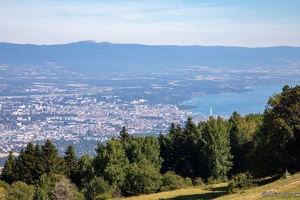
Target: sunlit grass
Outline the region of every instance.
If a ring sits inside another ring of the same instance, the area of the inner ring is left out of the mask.
[[[191,187],[178,190],[157,193],[153,194],[136,196],[132,197],[124,198],[120,198],[123,200],[189,200],[212,199],[215,195],[219,196],[215,199],[221,200],[234,199],[238,200],[266,199],[300,199],[300,174],[296,174],[286,179],[280,179],[274,182],[264,185],[257,187],[252,188],[235,194],[227,194],[227,183],[216,184],[212,185],[207,185],[200,187]],[[263,192],[269,195],[273,194],[274,196],[262,196]]]
[[[159,200],[159,199],[163,200],[167,199],[174,200],[192,200],[207,199],[211,199],[213,195],[213,191],[214,189],[214,193],[220,196],[226,194],[226,191],[227,183],[220,183],[222,184],[217,184],[199,187],[192,187],[176,190],[164,192],[157,193],[153,194],[136,196],[127,198],[123,198],[121,199],[132,200]]]

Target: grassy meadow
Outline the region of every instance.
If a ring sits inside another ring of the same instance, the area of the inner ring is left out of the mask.
[[[238,200],[269,199],[300,199],[300,174],[296,174],[285,179],[280,179],[274,182],[260,186],[255,187],[235,194],[227,194],[227,183],[223,183],[210,185],[198,186],[182,189],[171,191],[157,193],[153,194],[136,196],[127,198],[120,198],[120,200],[183,200],[203,200],[207,199],[230,200]],[[265,196],[262,195],[265,194]]]

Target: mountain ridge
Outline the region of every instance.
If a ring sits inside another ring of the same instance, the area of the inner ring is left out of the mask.
[[[119,44],[103,42],[80,41],[66,44],[45,45],[25,44],[17,44],[0,42],[0,64],[16,65],[42,63],[49,62],[54,62],[71,68],[75,70],[96,73],[128,70],[130,68],[155,68],[159,69],[166,68],[173,68],[191,66],[228,67],[251,67],[277,65],[285,65],[288,63],[300,63],[300,47],[291,47],[287,46],[273,47],[258,47],[254,48],[244,47],[208,46],[190,45],[192,46],[170,45],[154,45],[132,44]]]

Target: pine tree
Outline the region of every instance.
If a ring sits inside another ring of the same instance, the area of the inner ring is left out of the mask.
[[[17,167],[16,160],[14,156],[12,151],[10,151],[7,160],[5,162],[4,167],[2,171],[2,174],[1,179],[5,181],[10,184],[16,181],[17,181]]]
[[[40,151],[39,146],[37,146],[35,147],[32,142],[30,142],[26,145],[28,146],[23,150],[21,152],[18,159],[18,172],[19,178],[18,180],[26,182],[28,184],[34,184],[36,180],[38,180],[40,174],[38,173],[37,166],[39,161],[39,157]]]
[[[47,139],[44,146],[42,146],[42,149],[40,158],[40,162],[38,167],[39,169],[39,173],[41,174],[45,173],[49,175],[56,174],[66,174],[67,169],[63,158],[58,155],[58,151],[55,146],[51,141],[52,140]]]
[[[126,127],[124,126],[123,126],[121,131],[120,131],[119,135],[118,139],[119,138],[121,142],[123,142],[129,139],[130,136],[128,132],[127,131]]]
[[[67,169],[66,175],[73,181],[76,177],[76,175],[78,172],[79,168],[77,155],[76,154],[73,145],[69,145],[66,150],[65,153],[64,159]]]

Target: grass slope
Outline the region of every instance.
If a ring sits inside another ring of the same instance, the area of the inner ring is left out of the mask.
[[[214,190],[214,193],[220,195],[218,196],[225,195],[227,192],[227,183],[222,183],[220,184],[210,185],[202,187],[190,187],[188,188],[171,191],[157,193],[153,194],[136,196],[127,198],[124,198],[124,200],[192,200],[207,199],[211,199],[213,194],[212,189]]]
[[[253,188],[245,191],[243,193],[227,195],[220,198],[216,198],[219,200],[230,200],[234,199],[236,200],[265,199],[263,200],[270,199],[300,199],[300,174],[296,174],[286,179],[280,179],[274,182],[258,187]],[[262,195],[265,194],[265,196]]]
[[[300,174],[296,174],[286,179],[281,179],[271,183],[261,186],[257,187],[235,194],[227,194],[227,183],[216,184],[203,187],[193,187],[177,190],[146,195],[137,196],[128,198],[122,198],[122,200],[191,200],[212,199],[213,195],[212,189],[214,193],[218,195],[218,200],[241,200],[264,199],[264,200],[271,199],[300,199]],[[266,196],[262,196],[263,192]]]

